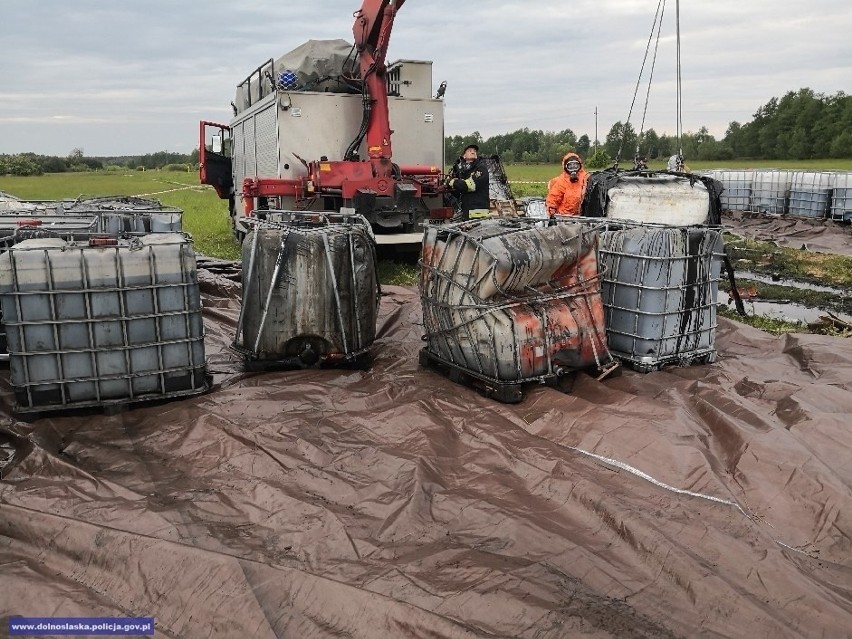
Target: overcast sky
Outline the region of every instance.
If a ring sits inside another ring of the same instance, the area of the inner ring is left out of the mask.
[[[197,146],[198,120],[230,121],[235,85],[265,60],[278,57],[309,39],[352,38],[352,15],[362,0],[131,0],[0,0],[3,63],[0,67],[0,153],[32,152],[64,156],[79,147],[89,156],[141,154],[164,150],[187,153]],[[484,137],[525,127],[554,131],[568,128],[594,138],[596,107],[601,141],[614,121],[626,121],[659,0],[410,0],[399,10],[387,59],[433,60],[434,85],[446,79],[445,118],[447,135],[479,131]],[[704,125],[719,139],[731,121],[747,122],[768,99],[805,86],[824,94],[852,93],[852,11],[848,0],[685,0],[680,7],[684,131],[696,131]],[[675,0],[668,1],[645,127],[673,135],[676,131]],[[640,130],[646,87],[644,80],[630,122]]]

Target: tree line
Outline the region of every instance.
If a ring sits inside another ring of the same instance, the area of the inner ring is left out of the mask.
[[[184,170],[188,167],[197,168],[199,153],[196,148],[191,154],[183,154],[165,151],[156,152],[151,154],[127,156],[88,157],[81,148],[75,148],[69,155],[63,157],[43,155],[32,153],[10,154],[0,154],[0,175],[6,174],[22,176],[41,175],[45,173],[58,173],[117,169],[142,171],[178,167]]]
[[[684,132],[679,143],[676,136],[657,133],[653,128],[637,132],[631,123],[619,121],[612,125],[604,140],[595,144],[586,133],[577,136],[571,128],[556,132],[525,129],[484,139],[478,131],[462,136],[458,135],[445,138],[448,162],[459,156],[466,145],[474,143],[480,147],[480,153],[488,155],[498,154],[505,163],[558,163],[566,151],[573,150],[585,158],[596,156],[598,166],[604,166],[619,158],[621,165],[630,164],[637,154],[649,159],[667,158],[681,150],[686,160],[797,160],[835,158],[852,158],[852,97],[841,91],[833,95],[818,94],[807,87],[795,92],[789,92],[780,99],[774,98],[759,108],[749,123],[730,122],[724,138],[718,140],[703,126],[696,132]]]
[[[832,95],[818,94],[807,87],[794,92],[789,92],[780,99],[774,97],[756,111],[751,121],[744,124],[731,121],[723,138],[717,141],[704,126],[697,131],[684,133],[679,141],[674,135],[658,134],[653,128],[637,132],[632,123],[619,121],[612,125],[603,141],[594,141],[585,133],[578,135],[570,128],[554,132],[526,128],[484,139],[478,131],[464,136],[446,137],[446,158],[451,163],[468,143],[476,143],[484,155],[498,154],[505,163],[558,163],[566,151],[574,150],[587,160],[587,165],[594,168],[606,166],[618,159],[623,167],[630,164],[637,154],[649,159],[667,158],[681,150],[686,160],[796,160],[838,158],[852,158],[852,97],[840,91]],[[48,156],[26,153],[12,155],[0,154],[0,174],[26,175],[110,169],[147,170],[175,167],[198,167],[198,150],[185,154],[162,151],[145,155],[106,157],[89,157],[78,147],[65,157]]]

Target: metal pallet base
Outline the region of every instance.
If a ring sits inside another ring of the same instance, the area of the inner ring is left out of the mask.
[[[54,414],[60,411],[77,413],[100,414],[107,416],[117,415],[130,409],[147,405],[163,404],[207,393],[211,391],[213,384],[213,375],[205,372],[203,376],[203,386],[189,389],[165,393],[154,393],[138,397],[104,400],[100,401],[90,400],[60,404],[38,404],[28,405],[17,402],[13,410],[14,414],[26,422],[33,422],[48,414]]]
[[[571,392],[576,374],[583,371],[575,370],[563,375],[552,374],[540,376],[535,378],[512,381],[499,380],[457,365],[423,348],[419,353],[419,365],[425,368],[432,368],[446,375],[452,381],[476,389],[485,396],[507,404],[522,402],[523,396],[523,386],[533,384],[544,385],[566,393]],[[620,363],[613,361],[599,369],[586,371],[599,380],[609,376],[616,376],[620,374]]]
[[[372,363],[372,359],[368,351],[363,351],[343,356],[333,360],[321,357],[316,363],[307,363],[296,357],[287,357],[276,359],[260,359],[245,351],[240,348],[234,347],[243,356],[245,370],[251,372],[259,372],[279,370],[290,370],[330,368],[353,369],[368,369]]]
[[[689,353],[673,355],[656,359],[648,358],[636,358],[635,356],[615,351],[611,351],[612,355],[620,360],[627,367],[635,371],[643,374],[653,372],[672,367],[685,367],[712,363],[716,361],[717,357],[717,353],[715,350],[707,351],[706,350]]]

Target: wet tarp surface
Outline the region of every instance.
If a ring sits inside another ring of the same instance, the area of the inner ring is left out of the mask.
[[[736,211],[723,213],[722,224],[732,232],[743,237],[776,244],[783,247],[808,250],[818,252],[852,256],[852,227],[847,223],[840,223],[829,220],[806,219],[787,215],[783,216],[770,216],[758,213]]]
[[[372,369],[245,373],[229,346],[239,313],[239,283],[202,269],[208,356],[216,387],[206,395],[121,412],[47,416],[29,424],[13,417],[8,372],[0,371],[0,460],[6,460],[0,488],[0,610],[4,616],[154,616],[159,637],[847,637],[852,623],[852,340],[812,335],[777,337],[722,319],[717,340],[718,363],[598,381],[579,374],[569,395],[543,386],[529,389],[522,404],[501,405],[418,365],[420,304],[415,289],[386,288]]]

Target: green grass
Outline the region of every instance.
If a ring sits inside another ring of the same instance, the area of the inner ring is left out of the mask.
[[[775,335],[806,332],[801,324],[786,322],[765,316],[757,315],[740,316],[735,310],[720,306],[718,312],[722,316],[735,321],[746,324],[763,331]]]
[[[403,262],[391,260],[379,260],[377,267],[377,273],[381,284],[386,285],[412,286],[417,285],[420,273],[420,269],[416,262],[416,258],[412,258],[411,262]]]
[[[51,174],[30,177],[0,176],[0,190],[24,199],[39,199],[43,200],[100,196],[123,195],[141,196],[159,200],[165,205],[183,209],[183,230],[191,235],[197,252],[204,255],[226,259],[238,259],[239,247],[232,238],[226,200],[220,200],[211,188],[199,185],[197,173],[154,171],[105,171],[99,172]]]
[[[815,284],[821,284],[849,289],[852,288],[852,257],[840,255],[817,253],[782,247],[766,242],[761,242],[726,234],[726,246],[728,254],[734,267],[768,275],[778,274],[782,278],[795,279]]]

